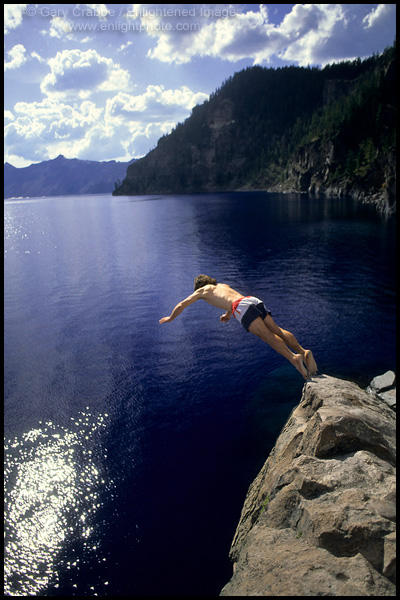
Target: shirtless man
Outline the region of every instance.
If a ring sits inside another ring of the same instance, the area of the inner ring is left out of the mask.
[[[269,345],[277,352],[283,356],[305,377],[316,375],[317,367],[311,350],[305,350],[298,342],[292,333],[279,327],[272,318],[271,313],[259,299],[251,296],[245,297],[227,285],[219,283],[214,279],[205,275],[200,275],[195,278],[194,293],[177,304],[170,315],[159,320],[159,323],[165,323],[173,320],[188,306],[200,299],[204,300],[211,305],[226,311],[220,318],[221,322],[228,322],[232,315],[240,322],[246,330],[256,335]]]

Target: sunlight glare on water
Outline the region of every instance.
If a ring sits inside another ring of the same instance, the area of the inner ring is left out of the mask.
[[[94,516],[100,507],[100,492],[110,485],[100,461],[108,454],[104,447],[99,450],[98,444],[100,432],[106,425],[107,414],[95,417],[88,412],[81,412],[76,419],[71,418],[70,428],[56,426],[51,421],[5,443],[5,595],[19,596],[38,595],[51,583],[57,587],[57,557],[63,545],[77,539],[88,549],[96,550],[95,532],[92,525]],[[71,560],[67,568],[79,568],[77,561]]]

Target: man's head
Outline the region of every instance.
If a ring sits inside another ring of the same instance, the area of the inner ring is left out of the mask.
[[[200,288],[210,284],[213,285],[217,285],[217,283],[216,279],[215,279],[203,274],[202,274],[198,276],[197,276],[194,281],[194,291],[195,291]]]

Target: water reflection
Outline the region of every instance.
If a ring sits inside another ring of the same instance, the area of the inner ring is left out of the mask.
[[[94,517],[101,505],[101,492],[110,484],[102,466],[108,451],[99,443],[101,431],[106,425],[108,414],[95,417],[88,412],[81,412],[76,419],[71,418],[71,427],[65,428],[49,422],[5,443],[5,594],[14,596],[39,595],[50,583],[57,587],[57,557],[65,543],[80,540],[85,549],[97,551],[95,531],[93,527]],[[79,558],[70,561],[66,568],[78,568]]]

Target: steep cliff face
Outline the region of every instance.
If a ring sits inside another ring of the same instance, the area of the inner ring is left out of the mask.
[[[266,463],[249,489],[232,545],[230,555],[234,565],[233,577],[221,592],[221,596],[315,596],[319,595],[348,596],[395,596],[395,540],[395,412],[380,400],[362,390],[356,384],[322,375],[306,383],[301,402],[291,415]]]
[[[234,188],[239,184],[239,176],[243,169],[246,157],[236,150],[235,120],[233,116],[234,104],[229,98],[220,98],[211,105],[205,104],[195,108],[191,117],[185,124],[177,127],[173,133],[160,139],[156,148],[143,158],[130,166],[127,171],[126,178],[117,191],[117,195],[124,194],[181,193],[190,192],[215,191],[225,187]]]
[[[381,211],[390,214],[396,211],[396,188],[395,115],[396,61],[394,57],[386,63],[377,64],[369,71],[352,80],[326,80],[324,84],[322,108],[313,114],[308,133],[297,143],[277,181],[272,182],[269,169],[261,169],[258,175],[258,183],[274,191],[290,191],[316,193],[338,196],[350,196],[376,204]]]
[[[349,196],[367,202],[376,204],[380,211],[390,215],[396,212],[396,157],[394,149],[390,149],[376,157],[374,167],[362,177],[342,175],[338,177],[335,174],[337,167],[336,157],[337,149],[333,140],[316,140],[304,145],[294,155],[287,168],[287,176],[283,181],[268,187],[269,191],[286,192],[307,192],[313,194],[323,193],[327,195],[340,197]]]

